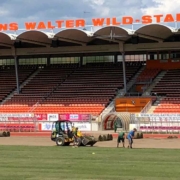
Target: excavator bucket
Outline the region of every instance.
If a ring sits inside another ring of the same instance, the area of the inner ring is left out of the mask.
[[[97,143],[97,140],[92,136],[83,136],[82,139],[82,145],[85,146],[89,145],[92,146],[96,143]]]

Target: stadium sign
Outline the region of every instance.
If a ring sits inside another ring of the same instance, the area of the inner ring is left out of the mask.
[[[158,117],[168,117],[166,118],[173,117],[179,117],[180,119],[180,114],[174,114],[168,113],[170,114],[166,113],[162,113],[158,114],[160,113],[150,114],[143,113],[139,114],[136,114],[136,117],[140,117],[144,118],[153,117],[151,118],[155,117],[153,118]]]
[[[19,118],[26,117],[24,118],[28,117],[30,118],[34,117],[34,114],[33,113],[0,113],[0,117],[6,117],[11,118],[9,117]]]
[[[111,26],[130,25],[134,23],[146,24],[159,23],[165,23],[180,22],[180,13],[179,13],[175,15],[170,14],[162,15],[164,14],[152,15],[145,15],[139,18],[138,19],[131,16],[125,16],[120,19],[115,18],[117,17],[109,18],[110,17],[104,18],[92,18],[91,20],[92,26],[96,27],[101,26]],[[44,22],[46,21],[34,22],[26,22],[25,21],[23,30],[41,30],[59,28],[72,28],[85,27],[86,25],[86,20],[84,19],[78,19],[74,20],[71,19],[67,20],[60,20],[50,21]],[[15,31],[19,30],[19,24],[16,22],[12,22],[10,23],[3,23],[5,24],[0,23],[0,31]]]
[[[66,120],[74,122],[85,121],[90,121],[91,119],[91,115],[89,114],[59,114],[59,119],[62,120]]]

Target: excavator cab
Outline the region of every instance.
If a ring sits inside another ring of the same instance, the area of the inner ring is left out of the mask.
[[[69,145],[72,141],[73,143],[73,137],[72,126],[72,122],[63,120],[59,120],[54,122],[53,121],[51,136],[51,140],[54,141],[60,145],[62,144],[63,145]],[[58,141],[58,138],[60,142],[56,142]]]

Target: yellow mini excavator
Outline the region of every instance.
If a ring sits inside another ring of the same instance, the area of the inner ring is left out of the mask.
[[[72,122],[65,120],[59,120],[54,122],[53,123],[51,136],[51,140],[56,142],[56,145],[59,146],[68,146],[71,144],[69,143],[74,143],[74,134],[73,129]],[[77,132],[76,145],[81,146],[86,146],[88,145],[93,146],[98,140],[93,136],[88,135],[84,135],[79,131]]]

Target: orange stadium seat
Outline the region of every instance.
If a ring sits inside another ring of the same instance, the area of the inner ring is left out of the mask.
[[[153,89],[152,91],[153,93],[157,93],[157,95],[164,96],[166,96],[160,102],[160,103],[154,111],[156,113],[180,113],[180,109],[179,111],[180,105],[180,90],[179,92],[180,86],[180,70],[178,69],[174,69],[176,70],[168,70],[161,80],[159,81]]]
[[[145,68],[142,72],[137,79],[137,82],[150,82],[157,76],[160,71],[160,69],[151,69]]]
[[[86,113],[94,115],[99,115],[115,96],[118,89],[123,88],[123,76],[122,63],[112,64],[114,63],[88,63],[80,68],[78,64],[70,64],[62,65],[64,64],[51,65],[41,69],[39,71],[34,78],[23,87],[20,94],[16,94],[9,100],[4,103],[0,108],[0,112],[24,112],[47,113]],[[127,82],[133,77],[142,65],[142,62],[126,62],[126,76]],[[8,91],[4,91],[5,95],[9,93]],[[13,87],[15,87],[15,79],[13,79],[14,82]],[[27,76],[31,73],[26,72]]]

